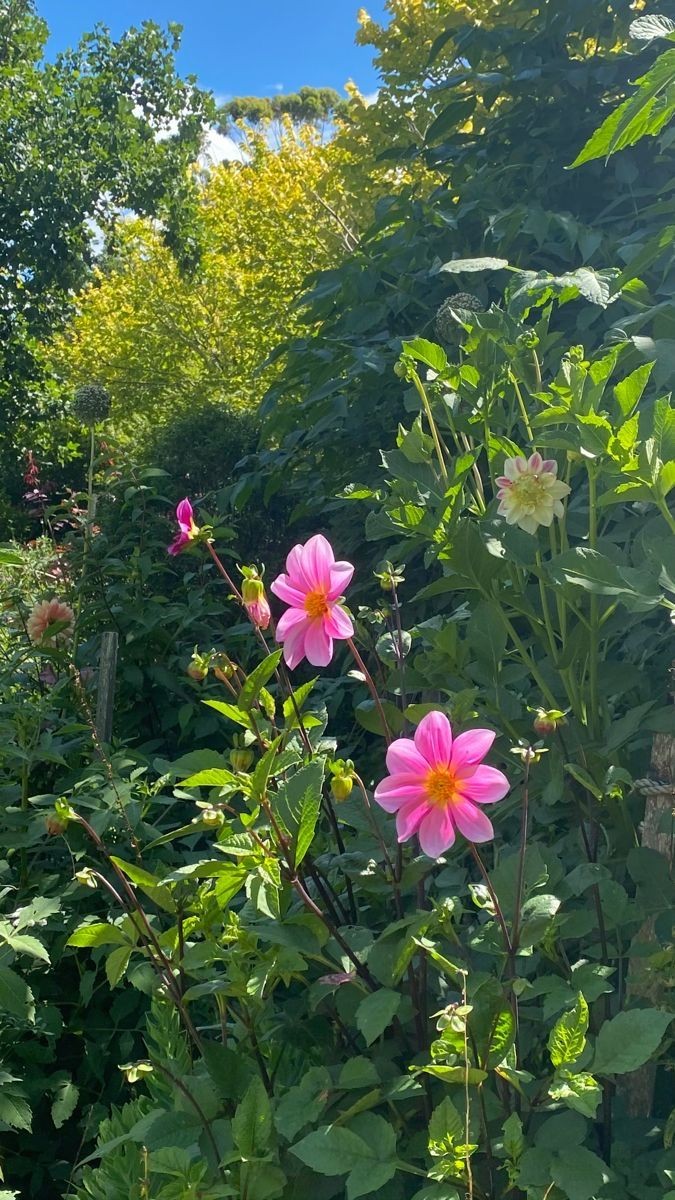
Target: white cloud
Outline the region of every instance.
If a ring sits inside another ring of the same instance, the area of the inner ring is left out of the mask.
[[[198,160],[200,166],[207,169],[224,161],[244,161],[244,155],[241,147],[230,137],[221,133],[213,127],[206,129],[201,153]]]
[[[368,107],[376,102],[379,94],[379,90],[375,90],[373,93],[366,94],[361,97],[366,107]]]

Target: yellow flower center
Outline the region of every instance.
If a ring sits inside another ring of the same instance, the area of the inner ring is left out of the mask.
[[[329,611],[329,606],[326,592],[321,589],[316,589],[307,593],[304,604],[305,610],[310,617],[314,619],[325,616]]]
[[[439,766],[431,769],[425,777],[425,787],[428,799],[433,805],[440,807],[446,807],[458,798],[456,774],[450,767]]]
[[[545,489],[538,475],[523,475],[513,484],[513,490],[519,503],[525,508],[532,512],[539,506],[542,500]]]

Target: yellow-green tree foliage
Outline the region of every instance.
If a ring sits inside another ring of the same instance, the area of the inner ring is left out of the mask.
[[[116,248],[79,298],[77,316],[51,349],[57,371],[73,386],[96,378],[109,388],[113,402],[113,418],[120,434],[138,421],[160,421],[178,410],[212,401],[238,409],[256,406],[278,367],[259,368],[274,347],[294,332],[295,318],[292,304],[308,274],[337,262],[344,251],[346,234],[338,211],[342,204],[334,162],[342,152],[333,144],[322,144],[314,130],[285,127],[275,148],[264,135],[249,134],[243,146],[244,161],[222,163],[205,176],[195,232],[204,250],[196,272],[183,276],[158,230],[145,220],[121,220]],[[321,196],[330,174],[330,198]]]

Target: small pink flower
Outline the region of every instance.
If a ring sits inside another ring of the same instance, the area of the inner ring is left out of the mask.
[[[27,622],[27,631],[32,642],[53,645],[57,642],[68,638],[72,635],[74,627],[74,613],[71,607],[55,598],[36,604],[33,608]],[[53,624],[66,622],[65,628],[61,629],[55,636],[45,640],[44,636],[48,628]]]
[[[263,581],[258,577],[244,578],[242,585],[242,596],[244,607],[253,624],[263,630],[268,628],[271,618],[271,610],[266,596]]]
[[[314,666],[325,666],[331,661],[333,653],[333,641],[350,639],[354,631],[351,618],[339,602],[353,575],[354,566],[346,561],[335,561],[333,550],[326,538],[319,534],[312,537],[304,545],[297,545],[290,551],[286,563],[287,573],[280,575],[271,585],[271,591],[290,606],[277,624],[276,639],[284,645],[284,657],[288,667],[293,668],[305,658]]]
[[[167,552],[173,556],[178,555],[200,531],[194,520],[192,506],[187,496],[177,505],[176,514],[179,530],[174,539],[167,548]]]
[[[551,526],[554,516],[561,518],[564,514],[562,499],[570,493],[570,486],[557,479],[557,464],[555,460],[543,460],[539,452],[534,452],[528,460],[521,456],[505,459],[504,475],[497,478],[499,506],[498,512],[505,517],[508,524],[515,524],[530,534],[535,534],[539,525]]]
[[[387,767],[390,773],[375,789],[374,798],[385,811],[397,814],[396,821],[399,843],[418,833],[422,851],[431,858],[437,858],[453,845],[458,831],[471,842],[484,842],[495,836],[492,824],[479,806],[500,801],[510,789],[507,777],[497,769],[481,763],[495,739],[495,732],[483,729],[470,730],[454,738],[449,720],[443,713],[433,710],[422,719],[412,739],[402,738],[395,740],[387,751]]]

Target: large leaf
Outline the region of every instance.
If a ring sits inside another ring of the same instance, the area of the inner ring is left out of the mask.
[[[509,268],[508,260],[494,257],[481,257],[483,258],[459,259],[451,260],[443,264],[439,269],[440,271],[454,274],[478,272],[488,270],[499,270]]]
[[[600,1194],[604,1184],[612,1178],[611,1174],[603,1161],[591,1151],[582,1146],[575,1146],[573,1152],[557,1155],[551,1166],[551,1178],[569,1200],[590,1200]]]
[[[658,58],[651,69],[636,81],[638,91],[621,104],[599,127],[584,146],[571,166],[576,167],[599,157],[606,157],[639,141],[642,137],[655,135],[661,131],[675,113],[675,49],[667,51]]]
[[[592,1067],[594,1073],[603,1075],[627,1073],[636,1070],[654,1056],[668,1027],[672,1021],[674,1014],[655,1009],[632,1009],[622,1012],[601,1027],[596,1043],[594,1060]]]
[[[4,1085],[0,1091],[0,1121],[14,1129],[30,1131],[32,1119],[31,1109],[27,1101],[21,1096],[11,1091],[12,1090]]]
[[[278,649],[269,654],[247,677],[242,687],[237,703],[239,708],[249,714],[258,697],[261,690],[274,674],[280,662],[282,650]]]
[[[5,966],[0,966],[0,1014],[3,1009],[12,1015],[23,1020],[34,1021],[34,1005],[32,992],[28,986],[18,974],[10,968]]]
[[[585,1047],[589,1016],[588,1006],[583,994],[579,992],[574,1008],[562,1015],[556,1023],[549,1036],[548,1044],[551,1061],[554,1067],[570,1066],[579,1058]]]
[[[398,1010],[401,1000],[401,994],[387,988],[383,988],[370,994],[363,999],[357,1008],[355,1018],[357,1027],[366,1041],[367,1045],[371,1045],[384,1031],[391,1023]]]
[[[51,1115],[56,1129],[60,1128],[74,1113],[79,1097],[79,1090],[72,1080],[68,1079],[59,1084],[56,1095],[51,1107]]]
[[[235,1113],[232,1124],[232,1133],[236,1147],[244,1157],[249,1158],[254,1155],[263,1153],[267,1149],[272,1131],[272,1122],[270,1102],[261,1079],[257,1075],[251,1082]]]

